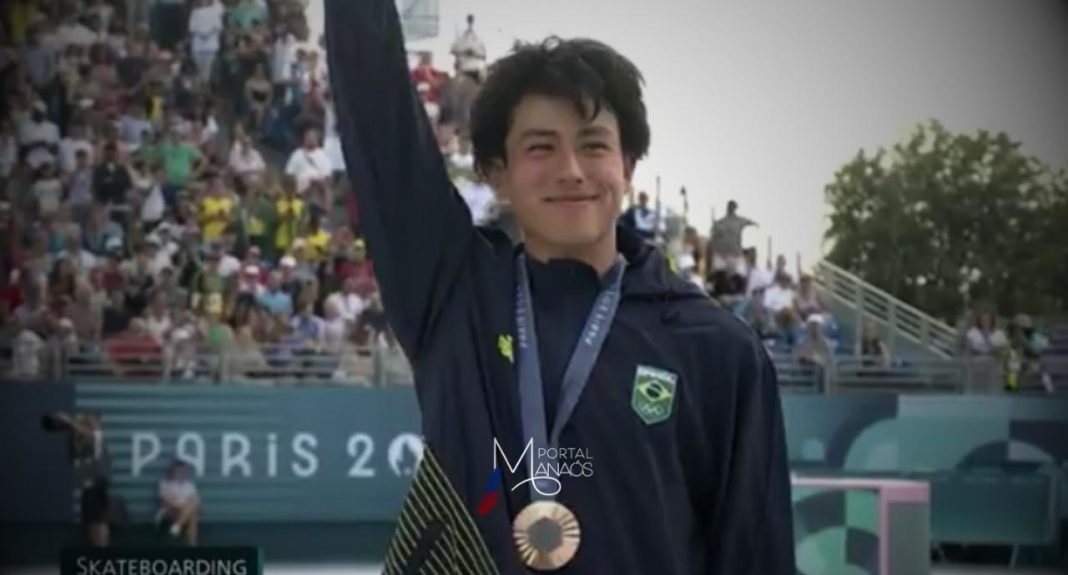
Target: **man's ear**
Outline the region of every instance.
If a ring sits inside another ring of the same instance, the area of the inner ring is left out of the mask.
[[[624,177],[627,182],[631,183],[634,172],[636,165],[636,161],[627,158],[624,162]]]
[[[496,196],[500,199],[508,199],[508,193],[506,183],[505,166],[503,161],[499,159],[494,159],[487,166],[482,169],[484,179],[493,190]]]

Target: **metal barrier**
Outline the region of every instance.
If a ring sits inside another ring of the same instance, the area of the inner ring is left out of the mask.
[[[1024,369],[1020,376],[1020,389],[1026,391],[1047,391],[1051,389],[1055,391],[1068,392],[1068,355],[1059,355],[1045,354],[1034,364],[1037,368],[1033,367]]]
[[[80,382],[130,380],[199,383],[237,383],[265,385],[315,383],[377,387],[412,384],[413,378],[409,364],[400,349],[381,346],[357,348],[351,345],[336,351],[321,349],[276,345],[256,345],[247,347],[235,346],[221,351],[205,347],[186,348],[167,346],[156,353],[140,353],[123,355],[94,346],[81,346],[76,353],[66,355],[62,377]]]
[[[904,393],[961,393],[972,389],[973,370],[969,369],[971,364],[964,360],[921,360],[881,365],[878,357],[848,356],[837,356],[828,366],[820,366],[807,362],[802,362],[789,355],[776,354],[771,356],[775,364],[780,386],[793,391],[820,393],[844,393],[862,391],[882,391]],[[1000,380],[1001,376],[999,371],[991,377]]]
[[[412,385],[414,379],[409,362],[399,347],[377,346],[360,348],[349,346],[337,351],[276,345],[234,346],[221,351],[205,347],[178,348],[167,346],[153,353],[139,352],[124,355],[104,346],[65,346],[52,341],[38,347],[36,357],[27,358],[23,349],[0,350],[0,374],[15,380],[98,382],[133,381],[213,384],[286,385],[317,384],[380,387]],[[882,391],[902,393],[1002,393],[1005,381],[1003,362],[993,358],[917,359],[882,365],[877,357],[837,356],[826,366],[800,361],[792,355],[780,352],[771,354],[781,388],[804,393],[844,393],[862,391]],[[1019,393],[1068,393],[1068,357],[1043,357],[1039,368],[1030,366],[1019,374]]]
[[[778,382],[781,387],[801,392],[819,392],[822,388],[821,375],[815,365],[803,363],[786,354],[772,354],[771,358],[775,364]]]
[[[865,281],[857,276],[825,260],[817,263],[814,269],[814,280],[827,294],[857,314],[857,338],[863,321],[869,320],[890,328],[895,334],[925,347],[939,357],[948,358],[956,356],[959,350],[960,338],[957,330],[947,324]]]
[[[834,385],[836,391],[889,391],[911,393],[960,393],[968,389],[968,365],[966,361],[950,359],[944,360],[916,360],[889,366],[880,365],[877,357],[845,357],[839,359],[835,365]]]

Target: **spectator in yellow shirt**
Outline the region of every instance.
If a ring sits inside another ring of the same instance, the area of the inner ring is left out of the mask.
[[[304,238],[306,247],[304,252],[308,254],[308,259],[315,264],[324,261],[328,256],[330,250],[331,238],[331,233],[321,228],[321,215],[317,210],[313,210],[309,219],[307,232]]]
[[[26,41],[28,35],[27,33],[30,27],[30,23],[39,12],[30,0],[13,0],[15,1],[5,3],[6,19],[8,26],[9,42],[15,46],[22,46]]]
[[[276,228],[275,237],[275,245],[279,252],[287,252],[295,239],[300,228],[300,224],[305,212],[305,203],[296,194],[294,184],[291,179],[287,179],[284,186],[282,196],[277,199],[275,203]]]
[[[226,188],[221,177],[216,176],[211,179],[206,195],[201,199],[199,207],[199,222],[203,242],[211,242],[220,238],[226,231],[233,219],[235,205],[232,196]]]

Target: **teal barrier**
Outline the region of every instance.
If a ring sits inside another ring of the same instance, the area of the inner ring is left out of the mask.
[[[1051,543],[1055,538],[1057,517],[1052,505],[1054,484],[1052,476],[1043,473],[1025,474],[1008,474],[1000,470],[975,470],[968,472],[943,472],[916,477],[929,481],[932,501],[936,502],[938,513],[933,513],[931,529],[937,540],[983,544],[1039,545]]]
[[[813,473],[850,476],[897,476],[925,480],[931,484],[931,537],[939,542],[1047,545],[1056,541],[1059,520],[1068,517],[1068,479],[1068,397],[855,395],[828,396],[785,395],[783,401],[789,455],[793,468]]]
[[[1068,463],[1068,397],[974,396],[942,396],[857,393],[825,396],[790,394],[782,396],[789,455],[792,463],[801,466],[857,471],[924,472],[981,467],[1021,467],[1047,465],[1059,468]]]
[[[398,513],[407,482],[419,458],[418,414],[412,389],[356,389],[336,387],[291,387],[279,388],[193,386],[125,383],[76,385],[76,407],[101,410],[113,461],[116,491],[125,497],[134,519],[147,520],[155,510],[155,487],[167,464],[179,454],[197,467],[205,521],[244,522],[269,521],[389,521]],[[995,396],[898,396],[890,394],[807,395],[784,394],[783,402],[791,465],[814,473],[924,477],[932,482],[932,528],[935,540],[996,541],[1015,543],[1050,541],[1060,514],[1057,509],[1058,492],[1064,488],[1063,472],[1068,466],[1068,398]],[[972,476],[981,468],[998,469],[995,475]]]
[[[399,511],[407,483],[421,456],[418,414],[412,391],[310,387],[263,388],[142,384],[77,384],[74,398],[78,410],[100,410],[112,460],[115,491],[125,498],[132,520],[148,520],[157,511],[157,486],[167,467],[177,456],[189,461],[195,467],[204,522],[321,521],[392,521]]]

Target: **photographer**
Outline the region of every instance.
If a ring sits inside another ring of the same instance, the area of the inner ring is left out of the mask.
[[[105,445],[103,431],[100,424],[99,414],[88,413],[75,417],[62,412],[56,412],[45,416],[42,426],[47,431],[70,431],[70,452],[71,460],[80,489],[81,524],[85,527],[90,546],[105,547],[109,545],[110,537],[108,515],[111,499],[109,492],[110,458]]]

